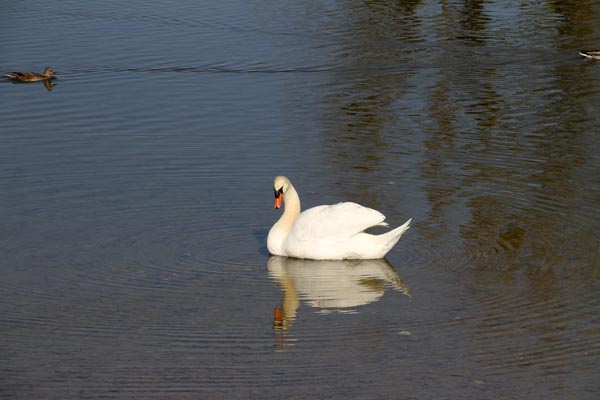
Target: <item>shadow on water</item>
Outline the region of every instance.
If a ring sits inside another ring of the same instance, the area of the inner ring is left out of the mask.
[[[269,251],[266,245],[268,235],[268,231],[266,231],[260,230],[262,231],[258,231],[254,232],[254,237],[258,246],[259,246],[259,251],[261,255],[265,256],[269,256]]]

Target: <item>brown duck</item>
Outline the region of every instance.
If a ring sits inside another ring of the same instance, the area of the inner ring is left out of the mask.
[[[21,82],[27,82],[48,81],[56,78],[55,72],[50,68],[46,68],[41,75],[35,72],[12,72],[6,75],[8,77],[13,80]]]

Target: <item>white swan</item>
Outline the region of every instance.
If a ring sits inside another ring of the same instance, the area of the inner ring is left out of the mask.
[[[363,259],[381,259],[396,244],[402,235],[410,226],[411,219],[398,228],[380,235],[365,234],[366,229],[376,226],[389,226],[384,221],[385,217],[378,211],[350,202],[318,206],[301,212],[300,201],[296,191],[289,179],[283,176],[277,176],[274,181],[275,205],[276,209],[280,208],[282,201],[285,201],[285,209],[283,214],[270,230],[267,240],[268,251],[273,255],[322,260]]]

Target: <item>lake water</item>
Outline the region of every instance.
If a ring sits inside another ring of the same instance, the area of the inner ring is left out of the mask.
[[[600,64],[580,58],[579,49],[600,49],[600,3],[592,1],[262,1],[64,1],[51,3],[37,0],[4,4],[0,18],[0,72],[53,68],[60,74],[53,87],[0,81],[0,399],[528,399],[596,399],[600,390]],[[305,207],[348,200],[381,210],[394,227],[413,217],[412,227],[384,260],[357,262],[306,261],[267,256],[266,235],[282,211],[273,210],[272,177],[282,174],[291,177]],[[274,307],[282,308],[282,321],[274,321]]]

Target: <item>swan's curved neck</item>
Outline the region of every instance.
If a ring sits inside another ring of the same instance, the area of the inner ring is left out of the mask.
[[[288,231],[291,227],[293,223],[301,212],[301,206],[299,197],[294,187],[290,182],[288,188],[284,194],[284,211],[277,223]]]
[[[294,222],[300,214],[301,208],[299,197],[294,187],[288,181],[283,195],[284,211],[282,215],[279,219],[273,226],[269,232],[267,240],[267,247],[272,255],[288,256],[284,247],[284,243],[293,226]]]

